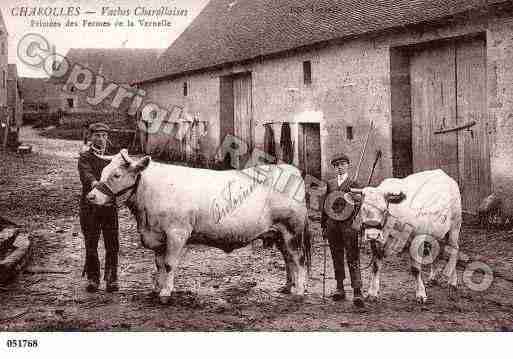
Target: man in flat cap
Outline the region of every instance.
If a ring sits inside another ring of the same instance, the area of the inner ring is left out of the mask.
[[[89,292],[95,292],[99,289],[100,277],[100,264],[98,256],[98,245],[100,234],[102,232],[105,248],[105,264],[104,277],[107,292],[113,292],[118,290],[117,274],[119,246],[118,229],[118,217],[116,205],[106,206],[98,206],[89,202],[85,196],[97,185],[104,167],[111,162],[103,157],[107,144],[109,127],[102,123],[94,123],[89,126],[88,131],[89,146],[84,148],[80,154],[78,162],[78,167],[82,188],[82,194],[80,204],[80,222],[85,241],[86,254],[84,272],[87,276],[88,283],[85,289]]]
[[[346,255],[353,293],[353,302],[356,307],[364,307],[361,290],[361,280],[358,239],[358,233],[351,226],[357,211],[358,210],[344,200],[343,195],[352,188],[360,188],[358,183],[349,178],[349,172],[350,160],[345,154],[341,153],[334,156],[331,161],[333,167],[336,175],[328,180],[326,197],[324,203],[321,219],[321,224],[323,231],[323,235],[327,236],[332,257],[337,287],[331,298],[335,301],[342,301],[346,299],[346,294],[344,288],[343,282],[345,278],[345,264],[344,255]]]

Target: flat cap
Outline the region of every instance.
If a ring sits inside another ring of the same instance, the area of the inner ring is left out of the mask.
[[[107,132],[110,130],[109,126],[103,123],[99,122],[98,123],[94,123],[90,125],[88,129],[91,134],[97,132]]]
[[[334,166],[335,165],[339,162],[345,162],[350,163],[349,157],[343,153],[339,153],[334,156],[333,156],[331,160],[331,164]]]

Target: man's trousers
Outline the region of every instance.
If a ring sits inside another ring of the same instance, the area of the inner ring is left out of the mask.
[[[343,282],[345,278],[345,261],[344,254],[346,255],[347,259],[352,288],[361,291],[360,258],[358,240],[358,232],[351,228],[351,221],[347,221],[343,222],[334,220],[330,218],[326,222],[326,229],[332,257],[336,282],[337,280],[337,289],[343,291],[344,287]]]
[[[87,279],[99,282],[100,276],[100,264],[98,256],[98,243],[100,236],[102,232],[105,248],[105,264],[104,279],[108,284],[117,281],[118,254],[119,250],[118,217],[116,206],[108,207],[102,207],[82,202],[80,208],[80,222],[85,241],[86,255],[84,271],[87,275]]]

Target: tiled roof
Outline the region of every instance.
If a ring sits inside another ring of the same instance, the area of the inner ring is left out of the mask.
[[[506,2],[503,0],[211,0],[189,26],[171,45],[161,56],[152,73],[147,76],[146,81],[162,77],[260,57],[326,41],[399,27],[437,20],[471,10],[486,7],[492,4]]]
[[[87,67],[97,74],[104,76],[108,80],[121,84],[130,84],[147,76],[148,71],[154,66],[158,56],[165,50],[161,49],[140,49],[118,48],[75,48],[70,50],[65,57],[70,65],[70,69],[75,63]],[[66,75],[58,79],[53,81],[62,82],[66,81]]]

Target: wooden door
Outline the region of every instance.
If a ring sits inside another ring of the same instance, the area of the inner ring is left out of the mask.
[[[476,39],[460,40],[456,45],[457,99],[457,105],[458,123],[463,125],[475,121],[476,125],[466,130],[458,131],[459,141],[459,159],[460,187],[463,208],[475,212],[479,206],[481,200],[490,194],[491,187],[488,130],[488,121],[486,99],[486,51],[485,40]]]
[[[454,47],[451,42],[435,47],[429,47],[416,50],[411,58],[410,67],[412,102],[412,144],[413,166],[414,172],[440,168],[457,181],[459,181],[458,150],[458,140],[456,131],[435,136],[434,132],[439,129],[454,127],[456,123],[456,110],[454,54]]]
[[[474,38],[447,41],[413,50],[410,59],[413,170],[416,172],[424,170],[440,168],[457,181],[461,191],[463,210],[475,213],[481,200],[490,193],[490,168],[486,97],[486,48],[484,39]],[[436,130],[450,130],[469,123],[476,120],[476,125],[468,129],[435,134]]]
[[[251,74],[244,74],[242,75],[238,75],[233,78],[233,99],[234,109],[233,113],[234,123],[234,135],[248,145],[248,149],[252,151],[253,141],[253,134],[252,90]]]

